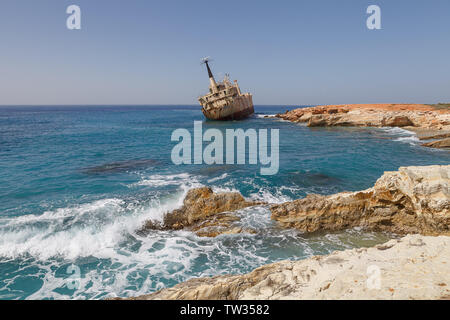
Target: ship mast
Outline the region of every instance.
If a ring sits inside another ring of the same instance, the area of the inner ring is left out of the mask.
[[[215,93],[216,92],[218,91],[217,84],[211,70],[209,66],[209,57],[207,57],[203,59],[203,63],[206,64],[207,69],[209,78],[210,80],[210,86],[211,92]]]

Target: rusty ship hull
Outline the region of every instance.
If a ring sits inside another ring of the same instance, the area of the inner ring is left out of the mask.
[[[251,95],[241,95],[243,96],[236,97],[230,102],[225,105],[217,107],[212,106],[208,108],[208,106],[202,108],[202,112],[207,119],[220,121],[237,120],[241,120],[246,118],[250,116],[254,113],[254,108]]]

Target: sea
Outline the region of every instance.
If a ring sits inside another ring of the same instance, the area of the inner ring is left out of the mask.
[[[372,246],[396,236],[385,233],[368,232],[357,228],[339,232],[320,232],[309,234],[282,228],[270,219],[269,204],[236,211],[242,225],[257,230],[256,234],[223,235],[213,238],[199,237],[188,231],[153,231],[146,235],[137,232],[147,220],[161,220],[165,213],[180,207],[188,189],[208,185],[215,191],[239,191],[245,198],[275,204],[303,197],[312,193],[325,195],[370,188],[384,172],[396,170],[401,166],[450,164],[450,152],[422,147],[413,133],[399,128],[311,128],[269,116],[287,111],[287,106],[255,106],[255,115],[243,121],[218,122],[205,120],[199,106],[179,105],[130,106],[0,106],[0,299],[103,299],[115,297],[131,297],[151,293],[193,278],[227,274],[244,274],[262,265],[283,260],[298,260],[339,250]],[[261,175],[259,164],[173,164],[170,154],[177,142],[171,141],[173,130],[184,128],[193,133],[194,121],[202,121],[203,129],[215,128],[224,132],[228,129],[279,129],[279,172],[274,175]]]

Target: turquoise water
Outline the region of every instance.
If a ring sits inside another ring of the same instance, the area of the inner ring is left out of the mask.
[[[390,236],[355,229],[339,233],[304,235],[294,230],[281,230],[270,219],[270,211],[265,207],[247,208],[238,212],[244,225],[260,230],[256,235],[231,235],[214,238],[200,238],[186,231],[162,232],[156,231],[145,237],[135,232],[147,219],[161,219],[164,213],[179,206],[188,188],[204,185],[212,186],[216,190],[239,190],[246,198],[277,203],[304,196],[308,193],[329,194],[346,190],[357,190],[370,187],[384,171],[410,165],[450,164],[450,152],[421,147],[414,135],[401,129],[383,128],[308,128],[303,125],[263,117],[285,111],[286,107],[270,106],[257,106],[255,116],[243,122],[206,122],[197,106],[146,106],[80,107],[0,107],[0,299],[97,299],[116,296],[132,296],[151,292],[194,277],[247,272],[260,265],[286,259],[300,259],[341,249],[372,245],[386,240]],[[203,128],[244,128],[278,128],[280,132],[280,170],[276,176],[260,176],[260,165],[173,165],[170,156],[174,142],[170,141],[172,131],[178,128],[193,130],[193,120],[203,121]]]

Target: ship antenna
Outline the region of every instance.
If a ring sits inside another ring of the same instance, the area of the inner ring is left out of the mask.
[[[206,64],[209,78],[210,80],[210,86],[212,91],[215,92],[217,91],[217,85],[211,70],[209,66],[209,62],[213,60],[210,59],[210,57],[206,57],[202,59],[202,64]]]
[[[209,66],[209,62],[213,60],[210,59],[210,57],[206,57],[202,59],[202,64],[206,64],[209,78],[215,79],[214,78],[214,77],[211,70]]]

